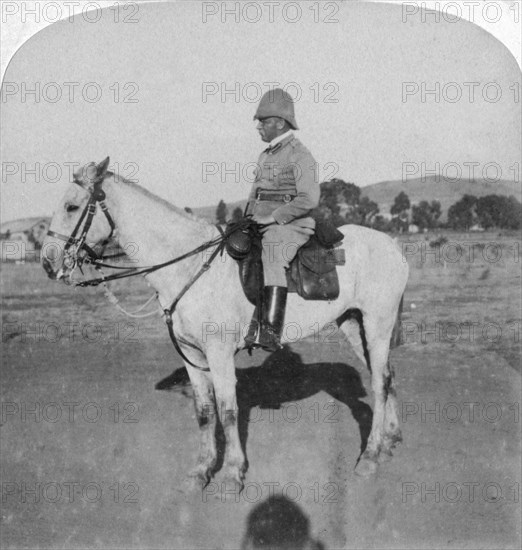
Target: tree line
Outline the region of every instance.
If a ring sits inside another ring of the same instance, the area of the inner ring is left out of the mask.
[[[468,231],[476,225],[484,229],[520,229],[522,225],[522,204],[513,196],[508,197],[494,194],[481,197],[467,194],[448,208],[446,223],[441,221],[442,210],[440,201],[435,200],[429,201],[423,200],[416,204],[412,204],[407,194],[403,190],[396,196],[390,209],[391,219],[380,214],[379,205],[365,196],[361,196],[361,189],[357,185],[335,178],[320,184],[321,189],[320,202],[314,213],[314,217],[322,219],[331,219],[335,226],[347,224],[357,224],[388,232],[406,232],[412,223],[420,231],[444,228]],[[230,216],[225,202],[221,199],[216,210],[216,221],[221,224],[241,219],[243,213],[240,207],[235,208]]]

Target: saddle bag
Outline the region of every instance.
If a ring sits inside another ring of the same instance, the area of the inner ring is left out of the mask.
[[[338,277],[336,269],[336,265],[341,265],[345,264],[344,250],[331,247],[326,248],[318,242],[314,235],[309,242],[298,251],[297,258],[291,265],[291,277],[296,287],[297,293],[305,299],[312,300],[334,300],[339,297],[340,290]]]

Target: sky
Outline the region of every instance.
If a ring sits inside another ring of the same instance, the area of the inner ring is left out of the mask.
[[[335,176],[362,186],[385,180],[419,177],[436,169],[449,177],[467,178],[473,166],[476,177],[499,178],[520,187],[521,118],[520,68],[503,43],[472,23],[413,14],[406,16],[399,5],[337,2],[300,2],[300,15],[289,3],[279,2],[271,15],[265,3],[251,2],[249,10],[227,15],[222,10],[235,2],[205,2],[155,3],[139,4],[139,10],[113,8],[84,14],[50,25],[24,43],[9,63],[3,80],[1,105],[2,221],[28,216],[50,215],[70,180],[74,167],[110,156],[112,169],[181,207],[205,206],[247,198],[252,181],[252,169],[264,146],[252,120],[260,95],[277,82],[296,98],[295,108],[300,140],[310,149],[316,161],[319,182]]]

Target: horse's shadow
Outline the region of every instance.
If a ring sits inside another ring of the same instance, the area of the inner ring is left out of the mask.
[[[268,356],[260,366],[236,370],[237,384],[237,396],[239,412],[238,421],[240,439],[245,455],[251,410],[256,407],[263,409],[280,409],[283,404],[301,400],[323,391],[350,408],[352,414],[358,425],[361,442],[361,452],[365,449],[371,429],[372,415],[371,407],[359,399],[367,395],[362,383],[359,372],[353,367],[344,363],[323,363],[303,364],[300,355],[286,348]],[[186,369],[182,367],[156,384],[155,388],[159,390],[172,390],[180,386],[184,395],[189,396],[187,389],[190,383]],[[220,469],[223,457],[224,442],[222,429],[218,428],[217,434],[219,450],[219,459],[216,469]]]

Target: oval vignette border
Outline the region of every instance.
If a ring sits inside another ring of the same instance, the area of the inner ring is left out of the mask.
[[[0,26],[2,30],[0,74],[0,83],[2,83],[9,64],[19,49],[36,34],[43,29],[57,22],[41,22],[31,21],[12,23],[3,22],[4,15],[2,10],[2,20]],[[466,17],[470,10],[466,10],[468,13],[462,13],[462,18],[480,27],[500,41],[515,59],[519,67],[522,68],[522,38],[519,25],[515,22],[515,18],[502,17],[498,22],[485,21],[483,17],[478,20],[472,20]],[[454,7],[455,2],[448,0],[399,1],[385,0],[350,0],[361,3],[381,3],[404,6],[413,6],[420,4],[433,11],[445,12],[445,7]],[[178,0],[132,0],[138,4],[163,3],[174,3]],[[511,10],[511,6],[518,1],[496,0],[496,3],[503,7],[503,12]],[[113,0],[99,0],[95,3],[104,10],[113,4]],[[53,3],[59,4],[65,8],[70,3],[65,0],[53,0]],[[79,10],[75,4],[72,15],[78,14]],[[522,6],[520,6],[518,15],[519,19]],[[40,2],[33,1],[32,5]],[[190,0],[202,2],[203,0]],[[447,13],[452,13],[449,9]]]

